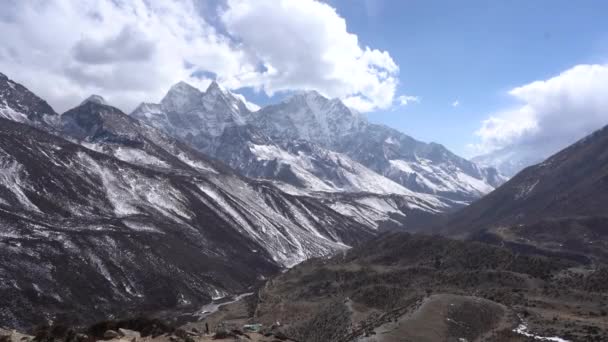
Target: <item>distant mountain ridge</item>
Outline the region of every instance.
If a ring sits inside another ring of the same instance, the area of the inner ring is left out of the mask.
[[[481,166],[496,168],[499,172],[507,177],[513,177],[520,171],[529,166],[540,163],[546,158],[558,151],[550,148],[540,148],[533,146],[517,145],[515,146],[508,146],[498,150],[471,158],[471,160]]]

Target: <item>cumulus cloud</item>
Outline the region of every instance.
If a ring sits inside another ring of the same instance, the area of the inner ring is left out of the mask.
[[[367,111],[379,108],[388,108],[392,104],[397,83],[398,66],[387,52],[360,46],[357,36],[348,32],[345,20],[336,13],[335,9],[326,4],[314,1],[272,0],[229,0],[227,9],[222,15],[222,20],[231,36],[237,37],[249,59],[255,63],[263,66],[262,71],[250,74],[238,75],[235,82],[262,88],[269,94],[292,89],[314,89],[330,97],[338,97],[344,99],[345,103],[361,111]]]
[[[313,0],[228,0],[214,8],[217,15],[209,15],[210,5],[189,0],[178,1],[144,0],[60,0],[43,2],[27,1],[8,2],[0,16],[0,33],[3,39],[0,49],[0,70],[45,98],[60,112],[76,104],[91,93],[103,94],[111,103],[129,111],[141,101],[158,101],[172,84],[184,80],[204,89],[210,81],[193,75],[216,75],[220,83],[231,89],[251,87],[270,95],[282,91],[313,89],[330,97],[339,97],[355,109],[367,111],[391,106],[394,101],[399,69],[387,51],[380,51],[360,44],[356,35],[348,32],[345,20],[329,5]]]
[[[186,80],[198,85],[206,85],[208,81],[191,77],[192,72],[199,68],[229,75],[242,66],[243,55],[217,33],[215,29],[201,20],[196,14],[198,10],[194,3],[187,1],[180,2],[135,0],[129,1],[89,1],[61,0],[57,1],[19,1],[6,8],[5,16],[0,18],[0,33],[3,39],[0,49],[0,70],[27,86],[50,102],[57,110],[62,111],[76,104],[91,93],[101,93],[112,103],[128,111],[141,101],[159,100],[170,85],[180,80]]]
[[[453,107],[458,107],[460,104],[459,100],[456,100],[452,102],[451,105]]]
[[[508,94],[517,101],[518,105],[491,115],[482,122],[480,127],[475,133],[479,141],[470,145],[476,153],[486,153],[511,146],[524,146],[542,151],[556,151],[572,143],[590,133],[608,124],[608,98],[605,93],[608,86],[608,65],[585,65],[575,66],[550,79],[536,81],[510,90]]]
[[[145,61],[152,57],[155,47],[154,42],[143,33],[138,31],[135,27],[126,26],[114,37],[105,37],[101,40],[82,38],[74,45],[73,50],[74,58],[78,61],[87,64],[105,64],[124,61]]]

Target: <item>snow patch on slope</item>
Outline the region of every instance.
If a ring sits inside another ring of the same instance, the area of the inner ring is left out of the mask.
[[[289,165],[298,178],[305,184],[307,189],[311,191],[340,192],[367,192],[381,194],[396,194],[416,197],[420,195],[407,189],[393,181],[374,172],[344,155],[339,153],[323,149],[318,149],[313,153],[308,154],[301,151],[291,153],[275,145],[263,145],[249,144],[250,151],[260,160],[275,160],[285,165]],[[327,164],[339,167],[336,175],[337,179],[333,180],[319,173],[317,164]],[[432,196],[426,195],[421,195],[426,200],[433,200]]]
[[[186,153],[179,152],[181,153],[176,154],[176,156],[179,160],[192,167],[200,171],[207,172],[216,173],[217,175],[217,171],[210,166],[200,161],[195,160],[191,159]]]
[[[562,342],[569,342],[571,341],[558,337],[545,337],[537,335],[534,334],[529,332],[528,328],[525,323],[522,323],[516,327],[513,331],[514,332],[521,335],[531,338],[535,340],[543,341]]]
[[[137,164],[141,164],[150,166],[163,167],[168,167],[169,165],[165,162],[151,155],[140,149],[123,147],[119,147],[114,150],[113,155],[117,158],[126,162]]]
[[[183,203],[185,201],[179,191],[175,189],[169,184],[153,178],[143,178],[120,169],[114,170],[108,167],[102,166],[85,153],[79,152],[78,155],[81,160],[93,173],[97,174],[102,182],[108,200],[114,209],[114,213],[119,217],[123,217],[133,215],[140,214],[144,208],[161,212],[164,216],[174,221],[182,223],[192,218],[192,214],[185,209]]]
[[[21,174],[24,172],[23,167],[16,161],[4,157],[0,157],[0,184],[9,190],[26,209],[40,212],[39,208],[35,205],[34,205],[23,191],[27,187],[22,180]],[[4,204],[8,202],[3,199]]]
[[[473,177],[461,171],[460,169],[446,165],[436,165],[428,159],[418,158],[414,161],[396,160],[389,160],[392,170],[389,172],[400,172],[411,177],[415,177],[415,182],[420,186],[434,193],[463,191],[468,193],[470,192],[482,195],[491,192],[494,188],[481,179]]]

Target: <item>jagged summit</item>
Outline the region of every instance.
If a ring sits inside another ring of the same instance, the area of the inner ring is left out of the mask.
[[[347,107],[338,99],[328,99],[315,90],[310,90],[296,93],[278,104],[268,106],[256,113],[256,119],[253,123],[269,135],[283,139],[302,139],[311,141],[315,143],[330,147],[342,136],[361,130],[368,123],[365,117]]]
[[[205,93],[208,94],[219,94],[226,95],[227,91],[227,90],[220,86],[218,82],[214,80],[209,84],[209,85]]]
[[[329,98],[323,95],[319,92],[317,90],[311,89],[313,90],[304,90],[296,91],[290,96],[286,97],[286,99],[282,102],[288,102],[291,100],[301,98],[321,98],[327,100],[329,100]]]
[[[58,115],[48,103],[31,92],[22,85],[10,79],[7,75],[0,73],[0,118],[5,118],[10,120],[49,127],[54,125],[57,119]]]
[[[102,96],[96,94],[92,94],[79,105],[83,105],[89,102],[90,102],[102,105],[109,105],[106,101]]]
[[[200,90],[182,80],[171,87],[165,96],[161,101],[161,105],[169,112],[184,112],[189,111],[201,103],[201,98],[203,94]]]
[[[204,92],[182,80],[171,87],[159,104],[145,103],[137,107],[131,116],[156,128],[163,130],[183,139],[187,137],[197,137],[193,139],[203,139],[202,136],[216,137],[222,134],[225,128],[237,125],[243,125],[247,121],[242,117],[249,115],[251,111],[242,99],[221,87],[216,81],[212,81],[209,86]]]
[[[189,83],[185,81],[179,81],[169,88],[168,94],[177,92],[180,93],[189,92],[198,93],[202,92],[199,89]]]

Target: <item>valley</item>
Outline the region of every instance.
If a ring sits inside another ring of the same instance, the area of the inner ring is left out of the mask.
[[[436,144],[425,144],[388,127],[371,124],[337,100],[329,100],[314,92],[297,94],[279,104],[252,111],[243,101],[214,82],[205,93],[181,81],[171,89],[160,104],[142,104],[129,116],[95,94],[61,115],[26,88],[3,76],[0,80],[0,95],[4,97],[0,130],[0,230],[1,324],[29,333],[49,323],[43,334],[60,334],[53,338],[68,339],[55,330],[60,324],[96,340],[113,327],[137,330],[141,340],[162,341],[240,338],[246,326],[257,326],[247,340],[340,341],[602,341],[608,338],[606,226],[604,207],[607,132],[604,128],[537,165],[526,168],[508,181],[492,168],[479,167]],[[146,338],[141,324],[164,328]],[[202,125],[184,125],[193,120]]]

